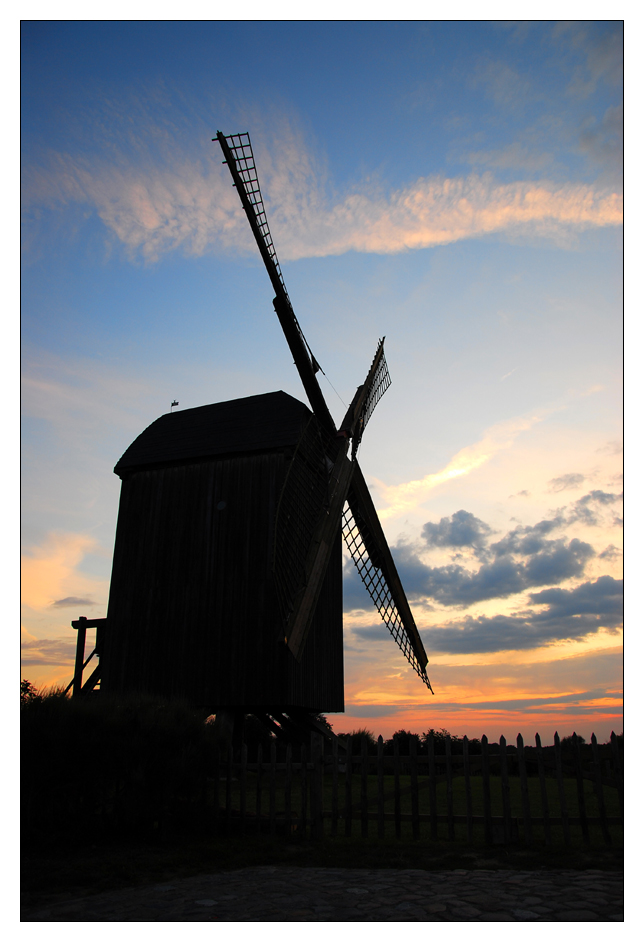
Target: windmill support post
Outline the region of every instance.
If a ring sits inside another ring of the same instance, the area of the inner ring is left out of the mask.
[[[83,615],[76,620],[72,621],[71,625],[77,632],[75,663],[73,679],[64,691],[66,695],[71,688],[72,696],[79,696],[93,691],[101,679],[101,667],[100,663],[95,667],[87,681],[83,684],[83,673],[85,668],[95,655],[99,660],[102,653],[103,636],[107,622],[106,618],[89,619]],[[95,647],[85,659],[87,629],[96,628],[96,640]]]
[[[77,696],[81,693],[86,638],[87,624],[87,617],[81,616],[76,622],[72,622],[72,626],[77,629],[77,638],[75,664],[73,681],[72,696]]]

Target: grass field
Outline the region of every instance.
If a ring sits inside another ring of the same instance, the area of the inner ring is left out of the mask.
[[[259,829],[261,823],[257,818],[257,775],[249,769],[246,780],[246,800],[247,830]],[[351,779],[352,835],[359,835],[361,830],[360,803],[362,781],[360,774],[352,774]],[[465,780],[463,776],[453,777],[452,788],[453,814],[466,815]],[[528,776],[527,782],[531,817],[543,816],[539,778]],[[337,834],[345,834],[346,777],[342,774],[338,776],[337,799],[338,815]],[[578,816],[577,781],[568,778],[563,780],[567,812],[572,819]],[[491,814],[499,817],[503,815],[501,776],[490,776]],[[509,781],[511,816],[518,818],[523,816],[520,780],[510,776]],[[482,776],[471,776],[472,814],[481,816],[484,812]],[[546,792],[550,818],[560,817],[558,784],[554,778],[546,778]],[[410,776],[400,775],[400,815],[412,815],[412,805]],[[584,780],[585,813],[590,818],[599,818],[599,805],[592,781]],[[419,775],[418,811],[420,815],[429,815],[431,810],[428,778]],[[616,788],[603,787],[604,802],[607,818],[619,817],[620,811]],[[283,818],[285,807],[284,774],[277,772],[275,784],[275,810],[277,816]],[[291,788],[291,812],[301,814],[302,792],[300,773],[295,771]],[[384,778],[385,813],[393,813],[395,809],[395,778],[387,774]],[[438,815],[448,815],[447,783],[443,780],[436,783],[436,811]],[[374,774],[367,777],[367,799],[369,812],[377,812],[378,780]],[[262,777],[260,811],[263,818],[269,811],[269,781],[266,772]],[[324,809],[330,814],[333,807],[332,777],[327,773],[324,778]],[[232,781],[231,804],[237,820],[240,808],[240,780]],[[553,847],[565,844],[562,825],[551,825],[551,840]],[[570,824],[571,845],[581,847],[583,842],[580,824]],[[613,846],[620,847],[623,840],[623,828],[613,824],[609,829]],[[599,823],[589,825],[591,843],[596,844],[604,843]],[[535,843],[546,843],[543,825],[532,824],[532,838]],[[412,822],[404,819],[401,823],[401,839],[412,839]],[[467,837],[466,823],[455,824],[455,839],[465,841]],[[385,820],[385,838],[395,837],[395,821]],[[438,838],[448,840],[447,823],[438,823]],[[421,821],[421,836],[430,837],[430,821]],[[483,823],[474,825],[474,839],[483,840]],[[368,820],[369,833],[375,837],[377,830],[377,820]],[[324,826],[325,835],[331,835],[332,820],[326,816]],[[225,782],[220,782],[220,807],[225,803]],[[261,827],[266,828],[267,822],[262,820]]]

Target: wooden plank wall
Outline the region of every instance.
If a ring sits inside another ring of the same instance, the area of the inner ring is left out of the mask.
[[[194,705],[211,709],[241,707],[252,713],[252,706],[282,708],[297,706],[317,712],[343,710],[342,590],[340,534],[301,664],[297,665],[283,643],[283,627],[273,587],[271,570],[276,504],[288,459],[285,453],[277,452],[133,472],[122,484],[102,665],[104,692],[138,692],[184,698]]]

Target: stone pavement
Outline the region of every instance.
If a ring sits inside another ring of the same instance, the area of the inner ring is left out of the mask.
[[[570,922],[623,921],[623,873],[597,870],[520,871],[460,870],[446,871],[275,867],[263,866],[187,878],[148,886],[111,891],[75,899],[53,898],[36,909],[22,913],[22,921],[59,922],[203,922],[397,921]]]

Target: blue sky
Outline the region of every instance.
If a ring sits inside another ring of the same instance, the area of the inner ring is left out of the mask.
[[[23,23],[22,50],[23,239],[22,280],[23,400],[23,675],[44,683],[71,677],[73,616],[105,614],[119,487],[111,468],[134,437],[178,398],[182,408],[280,389],[305,399],[271,304],[271,289],[217,146],[214,132],[250,131],[274,241],[297,317],[326,375],[322,388],[336,420],[341,418],[383,334],[393,383],[366,431],[359,457],[396,557],[430,657],[431,700],[382,630],[349,567],[345,587],[346,716],[333,718],[338,729],[371,723],[377,731],[448,726],[453,732],[523,734],[526,709],[542,733],[621,731],[621,556],[622,156],[622,31],[619,23],[211,23]]]

